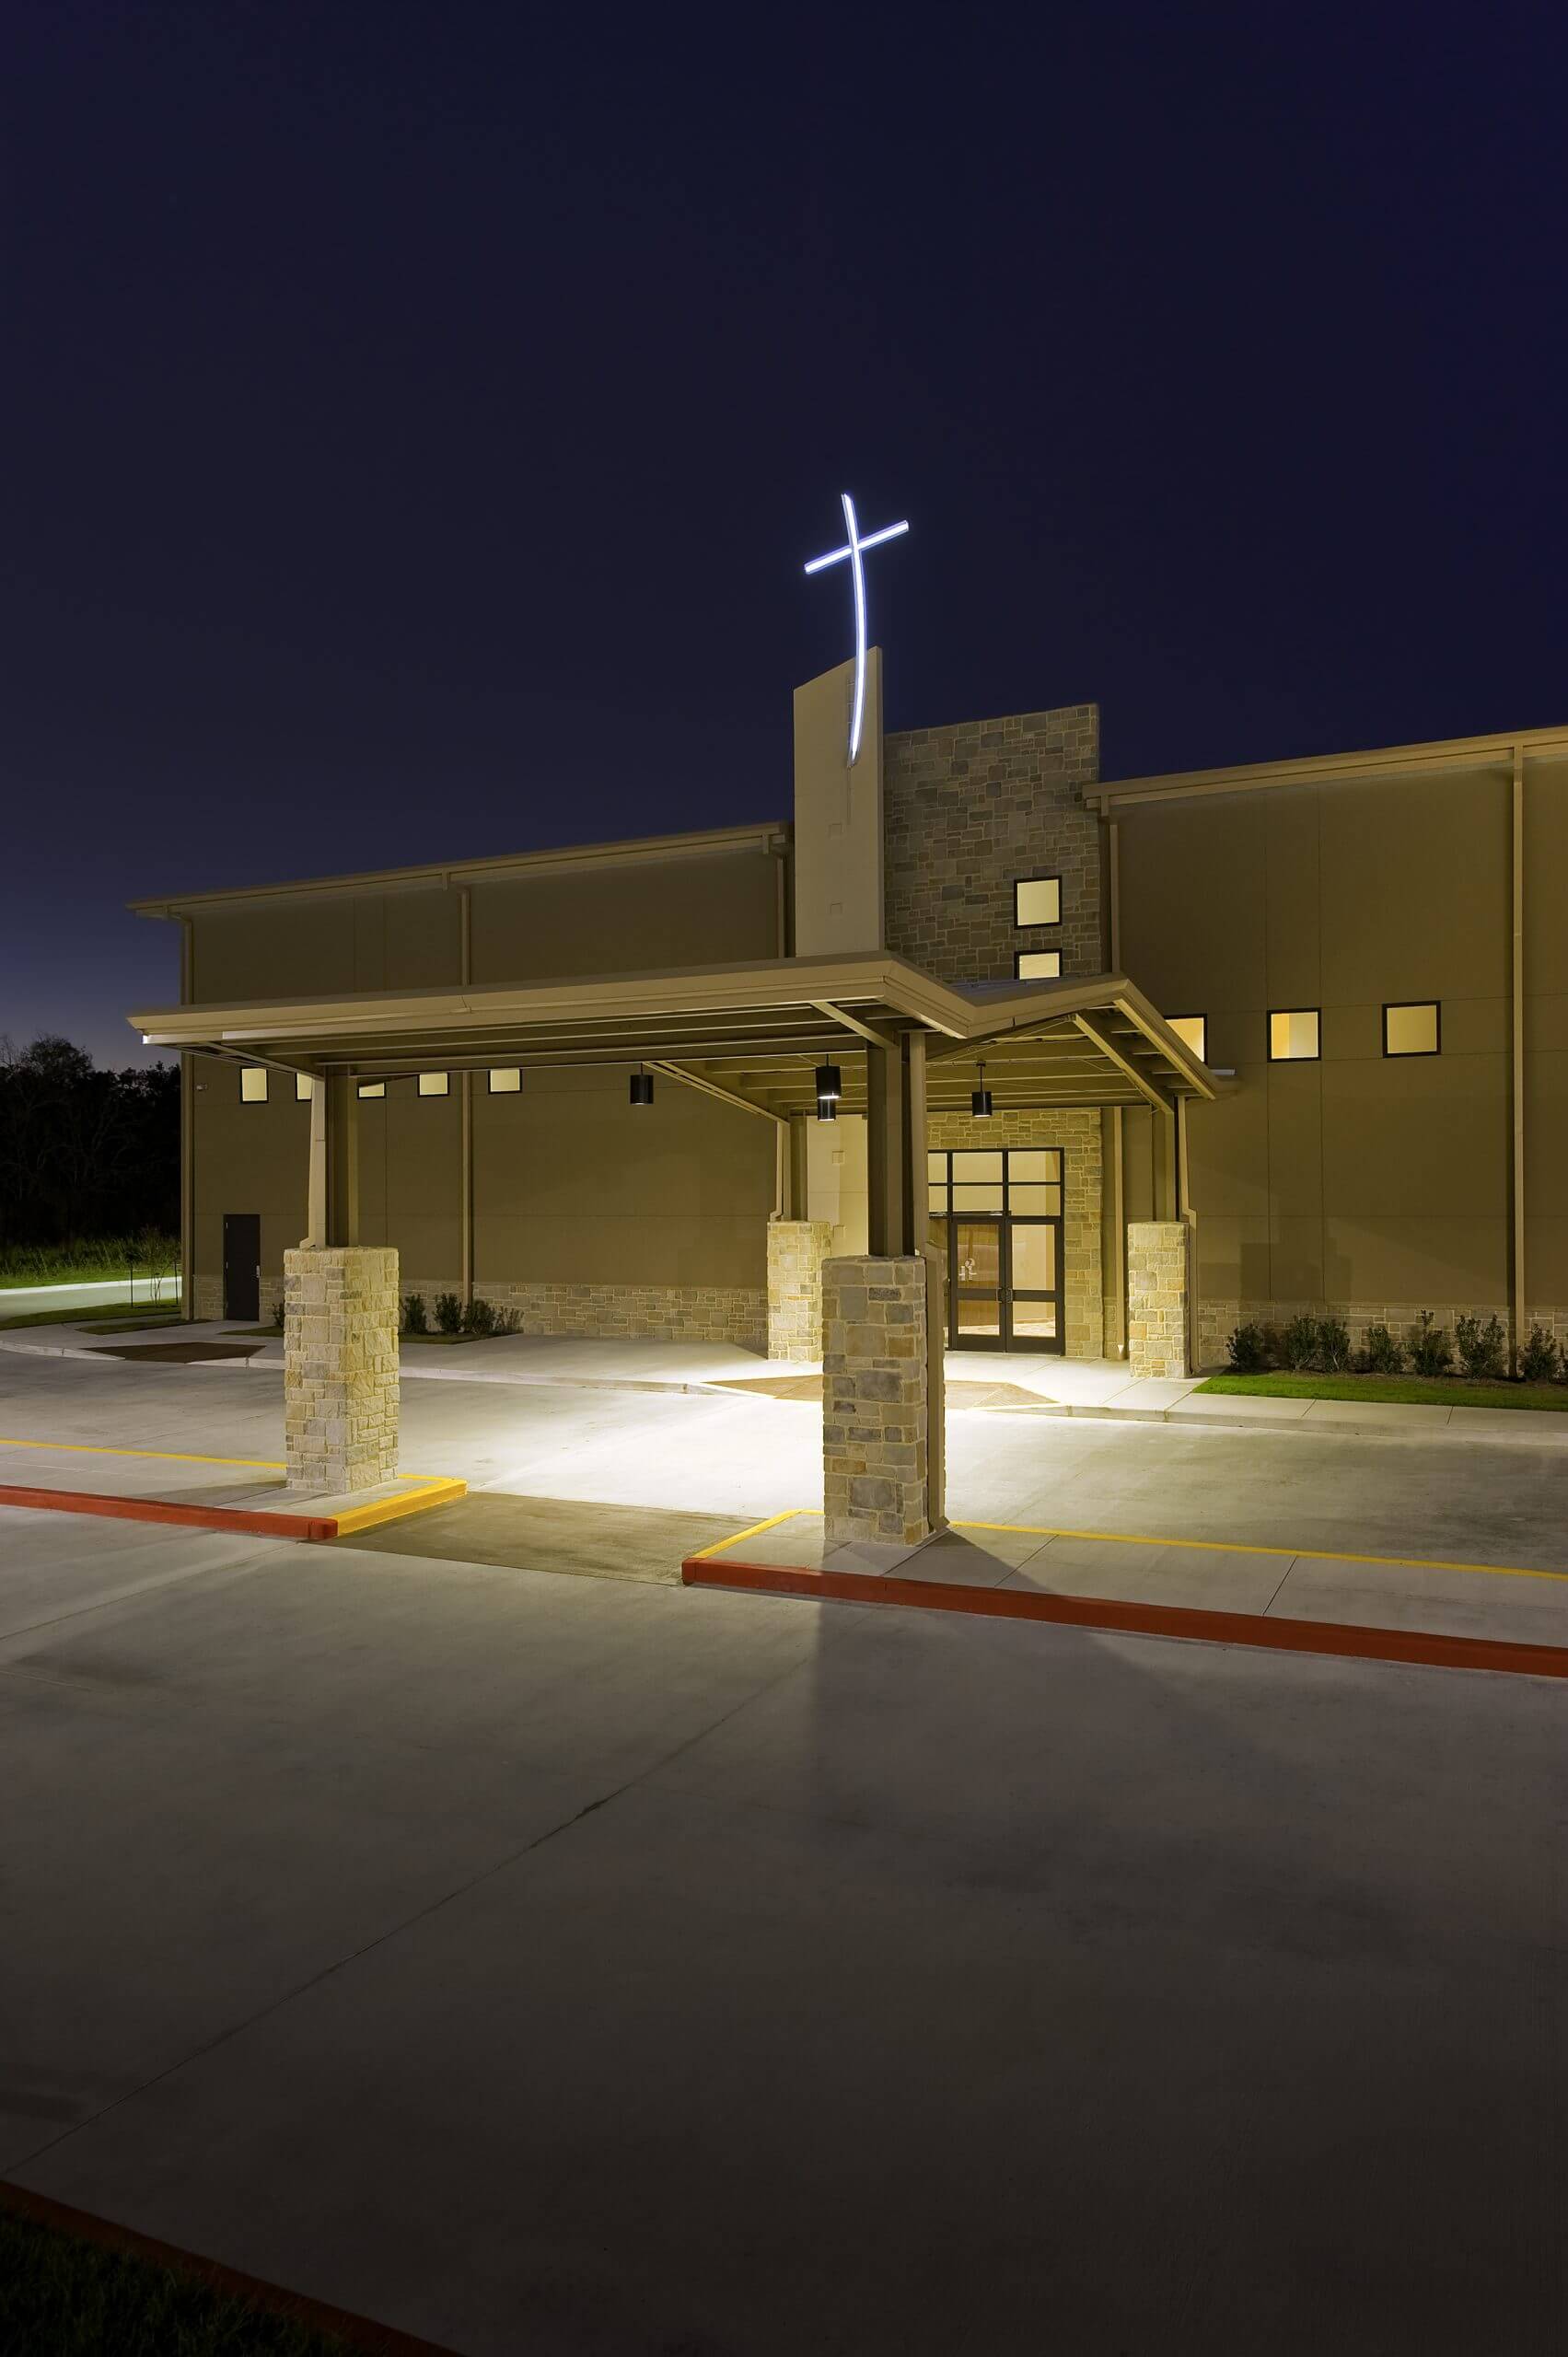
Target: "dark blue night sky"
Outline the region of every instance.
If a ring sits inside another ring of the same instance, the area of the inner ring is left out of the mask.
[[[1564,31],[1560,6],[835,12],[617,13],[462,4],[108,6],[11,0],[0,45],[5,197],[0,542],[0,1031],[62,1029],[124,1062],[126,1007],[175,995],[175,934],[121,914],[134,895],[786,814],[791,687],[848,651],[844,583],[802,579],[801,561],[833,542],[843,486],[869,525],[908,514],[912,536],[871,562],[892,727],[1098,699],[1110,775],[1565,719]]]

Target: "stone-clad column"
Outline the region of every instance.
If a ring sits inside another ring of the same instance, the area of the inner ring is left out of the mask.
[[[1128,1366],[1134,1377],[1181,1378],[1189,1374],[1189,1306],[1191,1230],[1187,1222],[1177,1220],[1128,1224],[1127,1234]]]
[[[931,1536],[933,1526],[928,1440],[929,1381],[925,1265],[920,1256],[829,1259],[823,1265],[824,1411],[824,1505],[829,1546],[857,1540],[910,1547]]]
[[[770,1360],[818,1362],[822,1354],[821,1271],[830,1244],[831,1227],[827,1222],[773,1219],[768,1225],[768,1355]]]
[[[399,1428],[399,1255],[392,1248],[326,1247],[290,1250],[285,1253],[285,1414],[288,1487],[336,1494],[375,1486],[397,1472]]]

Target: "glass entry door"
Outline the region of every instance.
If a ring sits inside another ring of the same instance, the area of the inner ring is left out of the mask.
[[[1022,1350],[1064,1354],[1063,1237],[1063,1158],[1061,1150],[1042,1148],[934,1150],[927,1158],[932,1240],[947,1254],[949,1348]]]
[[[952,1224],[949,1260],[949,1327],[955,1347],[1003,1348],[1003,1224],[998,1218],[956,1219]]]

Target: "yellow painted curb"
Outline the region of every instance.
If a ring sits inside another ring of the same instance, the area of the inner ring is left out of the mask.
[[[689,1560],[699,1560],[715,1555],[747,1539],[781,1525],[801,1515],[812,1513],[810,1509],[788,1509],[752,1525],[696,1551]]]
[[[30,1447],[49,1452],[99,1455],[165,1461],[233,1465],[258,1469],[286,1470],[285,1461],[222,1457],[194,1453],[115,1447],[98,1445],[72,1444],[24,1436],[0,1435],[0,1445]]]
[[[452,1503],[467,1494],[466,1480],[454,1477],[407,1477],[418,1480],[423,1485],[418,1491],[335,1514],[336,1536],[342,1538],[416,1514],[426,1509]]]
[[[468,1493],[466,1480],[455,1477],[396,1476],[415,1485],[405,1493],[327,1515],[312,1515],[308,1507],[301,1510],[299,1520],[331,1520],[339,1538],[399,1519],[428,1508],[455,1502]],[[208,1454],[116,1447],[100,1445],[73,1444],[26,1436],[0,1435],[0,1445],[31,1448],[46,1453],[59,1452],[180,1463],[194,1463],[274,1471],[286,1470],[285,1461],[221,1457]],[[286,1515],[290,1509],[282,1506],[277,1513]]]
[[[1437,1569],[1458,1573],[1522,1577],[1561,1582],[1568,1581],[1568,1573],[1531,1567],[1465,1562],[1444,1559],[1403,1558],[1267,1545],[1042,1527],[1022,1526],[988,1522],[953,1523],[954,1528],[977,1529],[1121,1544],[1131,1544],[1359,1564],[1399,1569]]]
[[[1450,1572],[1568,1583],[1568,1572],[1532,1567],[1464,1562],[1445,1559],[1403,1558],[1268,1545],[1165,1537],[1150,1534],[1126,1534],[1045,1526],[1021,1526],[996,1522],[967,1520],[952,1522],[948,1527],[957,1530],[981,1530],[1052,1538],[1061,1538],[1110,1544],[1134,1544],[1199,1551],[1225,1552],[1403,1569],[1437,1569]],[[796,1515],[821,1519],[821,1509],[793,1509],[699,1551],[690,1561],[714,1554]]]

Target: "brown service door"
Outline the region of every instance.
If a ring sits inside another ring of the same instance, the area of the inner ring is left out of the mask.
[[[225,1213],[223,1219],[223,1314],[226,1318],[256,1322],[260,1316],[261,1215]]]

